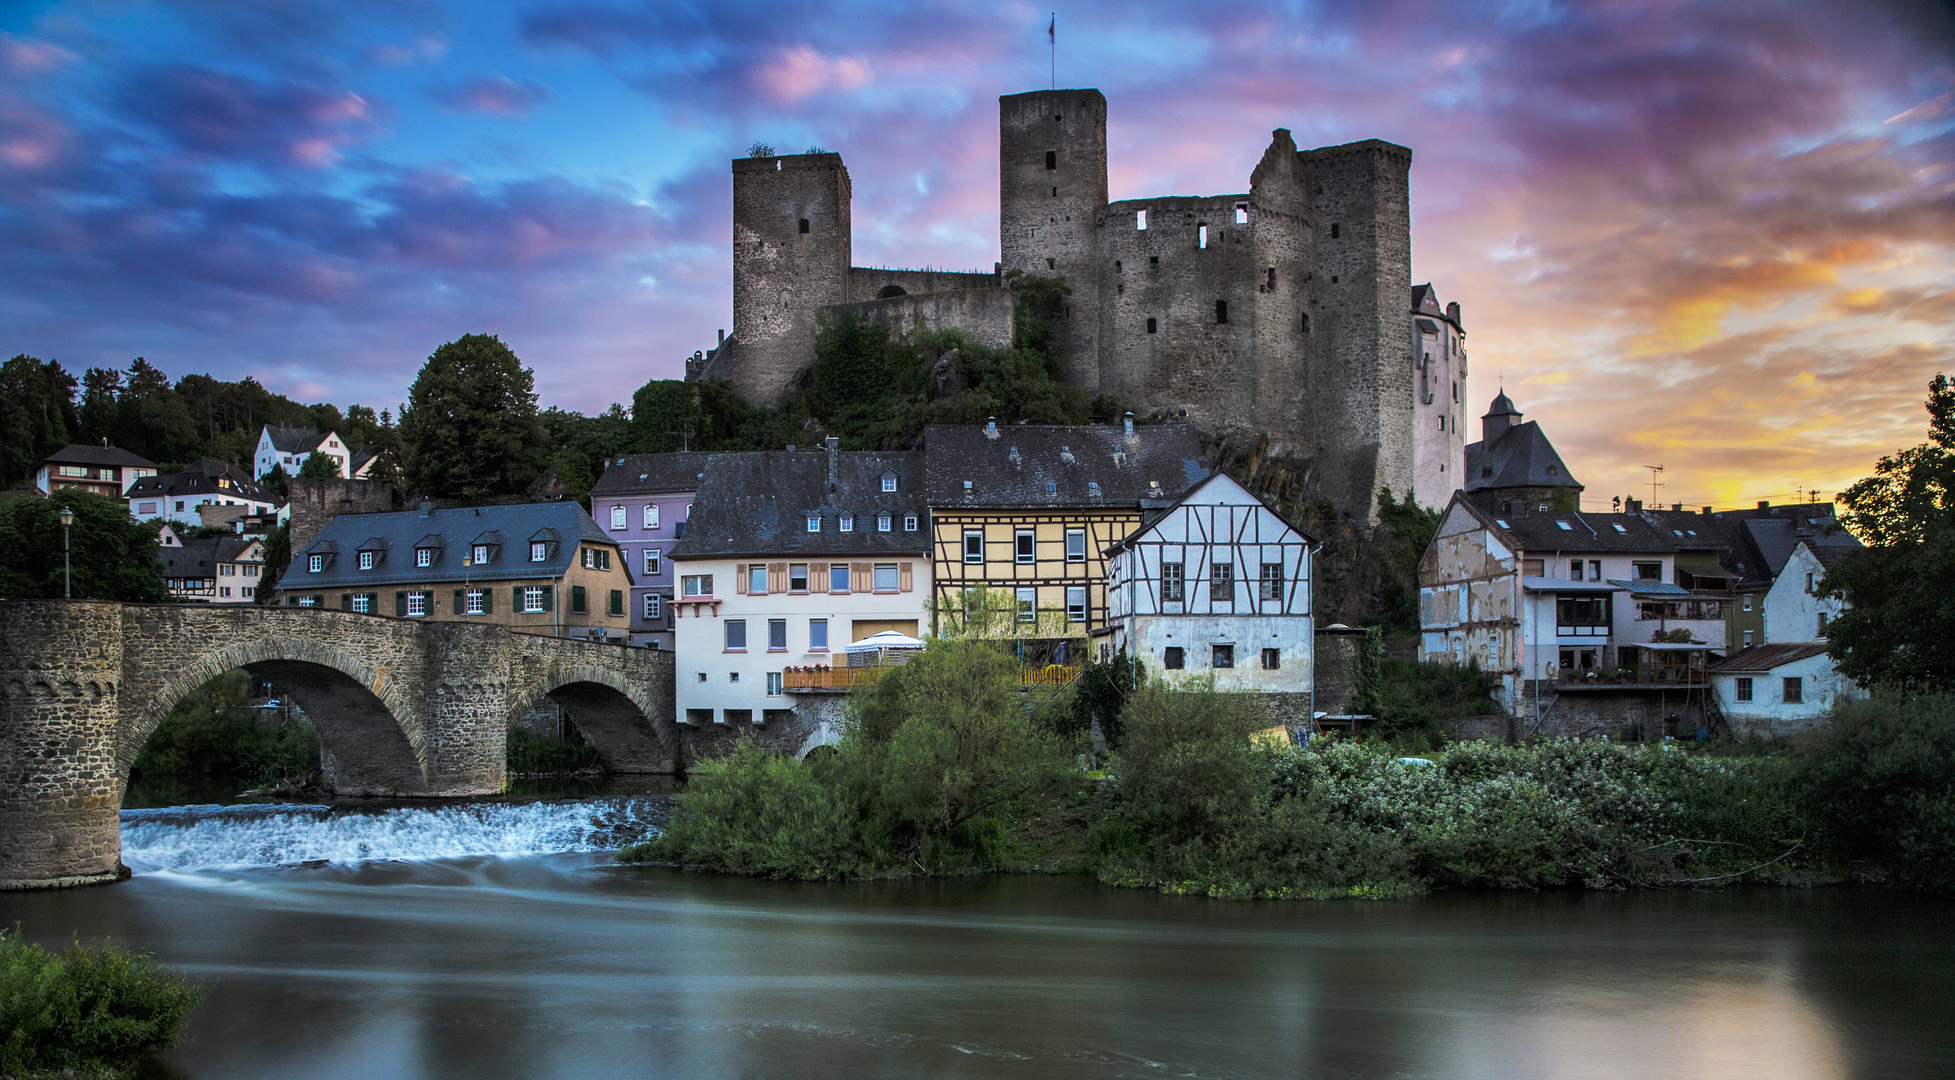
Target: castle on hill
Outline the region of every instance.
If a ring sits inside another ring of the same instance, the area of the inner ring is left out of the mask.
[[[1246,194],[1108,201],[1106,98],[1096,89],[1040,91],[1000,97],[1000,260],[992,274],[870,268],[852,265],[850,178],[839,154],[817,153],[733,160],[733,328],[717,348],[688,360],[687,379],[726,378],[750,404],[771,404],[806,376],[820,317],[847,309],[904,329],[958,327],[986,345],[1011,342],[1013,307],[1007,271],[1063,277],[1072,290],[1054,333],[1062,376],[1083,391],[1110,394],[1141,417],[1184,417],[1206,434],[1243,444],[1266,438],[1266,453],[1306,461],[1305,488],[1361,520],[1372,518],[1381,486],[1439,507],[1463,484],[1466,356],[1458,303],[1441,306],[1431,286],[1410,283],[1409,148],[1374,140],[1301,151],[1281,128],[1251,173]]]

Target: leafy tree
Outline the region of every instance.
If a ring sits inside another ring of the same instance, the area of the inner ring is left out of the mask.
[[[421,492],[440,497],[478,499],[523,493],[546,462],[546,435],[538,418],[532,373],[498,337],[471,333],[438,348],[419,371],[401,421],[401,438],[407,449],[404,469],[408,483]]]
[[[260,604],[272,605],[277,603],[276,584],[283,576],[290,563],[291,551],[289,523],[278,525],[266,538],[262,574],[257,591],[257,599]]]
[[[283,501],[289,497],[290,487],[290,476],[285,472],[282,463],[274,463],[273,469],[258,480],[268,493]]]
[[[132,521],[123,502],[77,490],[58,491],[52,499],[22,498],[0,505],[0,549],[9,555],[0,561],[0,596],[9,599],[60,599],[63,594],[63,536],[57,512],[64,506],[74,510],[75,520],[69,531],[73,598],[158,603],[167,599],[157,554],[158,537],[153,525]]]
[[[1438,509],[1420,507],[1410,492],[1397,502],[1388,486],[1380,489],[1379,508],[1379,528],[1373,533],[1373,542],[1385,545],[1388,549],[1378,590],[1378,603],[1383,624],[1389,634],[1416,634],[1420,628],[1418,570],[1419,564],[1436,531],[1442,513]]]
[[[312,451],[301,465],[299,476],[309,478],[339,478],[340,472],[338,460],[322,452]]]
[[[539,416],[551,451],[550,467],[563,487],[563,497],[588,505],[589,492],[598,477],[602,475],[604,459],[628,452],[635,441],[631,418],[620,404],[614,403],[604,412],[592,417],[551,407]]]
[[[1920,691],[1955,689],[1955,595],[1930,583],[1955,581],[1955,391],[1946,375],[1938,374],[1928,387],[1929,442],[1878,461],[1875,475],[1858,482],[1841,494],[1844,521],[1871,546],[1848,554],[1828,570],[1818,589],[1820,594],[1845,601],[1845,611],[1827,626],[1828,650],[1842,672],[1860,683]]]
[[[306,780],[320,770],[318,729],[308,722],[271,723],[260,717],[252,702],[253,679],[242,670],[222,674],[191,693],[175,706],[144,744],[134,765],[124,806],[158,806],[213,801],[230,801],[238,792],[255,787]]]
[[[0,484],[13,483],[28,477],[47,456],[73,442],[81,424],[72,402],[76,382],[54,361],[45,362],[20,354],[0,367]]]

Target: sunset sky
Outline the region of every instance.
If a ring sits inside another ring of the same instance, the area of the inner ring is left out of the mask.
[[[543,403],[598,411],[651,378],[672,377],[730,321],[730,159],[758,139],[790,153],[815,144],[843,154],[853,179],[856,263],[988,270],[998,257],[996,97],[1048,85],[1047,6],[1010,4],[357,0],[0,3],[0,352],[58,359],[72,372],[146,357],[171,375],[249,376],[300,400],[396,405],[428,352],[467,331],[499,333],[535,370]],[[1737,506],[1813,488],[1830,498],[1883,454],[1924,440],[1926,381],[1955,367],[1955,28],[1945,3],[1803,2],[1126,3],[1058,7],[1057,82],[1108,96],[1112,198],[1239,192],[1276,126],[1306,147],[1376,137],[1413,147],[1413,277],[1463,305],[1477,413],[1502,383],[1529,419],[1540,419],[1598,509],[1614,494],[1649,494],[1645,465],[1665,465],[1659,501]]]

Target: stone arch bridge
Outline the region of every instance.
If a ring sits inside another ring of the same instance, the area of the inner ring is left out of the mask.
[[[547,699],[563,706],[614,773],[670,772],[676,755],[672,653],[517,633],[494,624],[422,621],[319,609],[128,604],[90,601],[0,602],[0,888],[50,887],[113,880],[119,875],[119,812],[132,764],[157,725],[184,696],[216,676],[238,668],[275,682],[318,724],[325,782],[336,793],[428,797],[498,793],[504,788],[507,730],[524,713]]]

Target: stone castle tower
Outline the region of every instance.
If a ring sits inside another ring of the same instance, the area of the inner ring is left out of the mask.
[[[770,403],[805,374],[820,313],[850,307],[901,327],[960,326],[987,344],[1011,339],[1011,298],[1001,275],[1012,270],[1063,276],[1073,292],[1057,332],[1060,367],[1069,384],[1112,395],[1140,415],[1183,415],[1210,435],[1267,440],[1269,452],[1309,461],[1306,486],[1360,519],[1371,517],[1380,486],[1414,494],[1423,505],[1442,506],[1461,480],[1466,362],[1458,304],[1441,309],[1431,288],[1410,283],[1409,149],[1377,140],[1303,151],[1278,129],[1242,194],[1108,201],[1107,102],[1096,89],[1039,91],[1000,98],[1000,263],[992,275],[870,269],[850,265],[848,173],[835,153],[735,160],[734,175],[734,316],[732,336],[688,363],[688,378],[729,377],[748,401]]]

